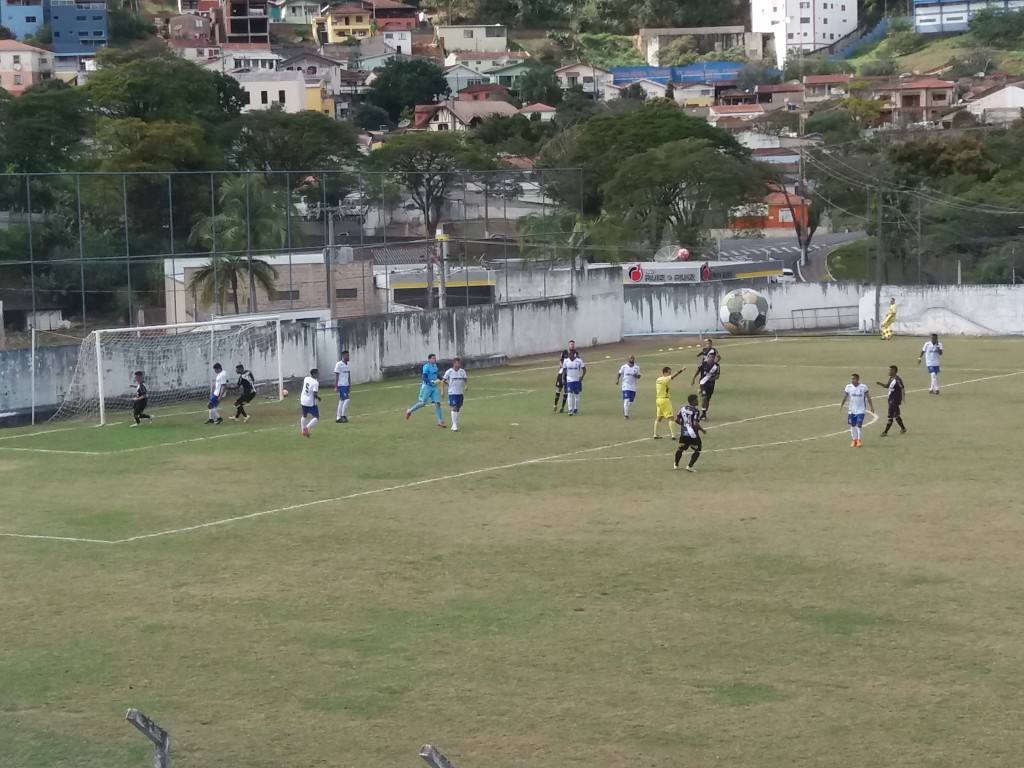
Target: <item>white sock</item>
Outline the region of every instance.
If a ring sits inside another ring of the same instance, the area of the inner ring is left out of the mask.
[[[337,408],[337,413],[336,418],[339,419],[343,416],[343,408],[344,400],[339,400]]]
[[[345,400],[341,401],[340,407],[341,411],[341,416],[344,417],[347,415],[347,409],[350,401],[347,397]]]
[[[307,423],[306,428],[307,431],[311,429],[318,421],[319,420],[315,417],[314,417]]]
[[[305,417],[303,416],[304,417],[300,417],[300,431],[304,431],[306,427],[305,422]]]
[[[211,421],[215,419],[214,413],[215,415],[215,413],[214,409],[208,409],[208,417]]]
[[[220,418],[218,408],[217,410],[216,408],[211,410],[211,417],[215,420],[219,418]]]
[[[938,373],[931,373],[931,387],[934,391],[938,391],[939,387],[938,386]]]
[[[851,440],[856,440],[857,438],[856,431],[856,427],[851,426],[850,429]]]
[[[625,416],[628,416],[629,412],[629,400],[627,399],[628,400],[623,400],[623,412]]]
[[[451,411],[451,421],[454,428],[458,428],[458,421],[459,411]]]
[[[861,440],[862,436],[862,431],[863,431],[861,427],[857,427],[855,428],[856,432],[856,438],[857,440]]]

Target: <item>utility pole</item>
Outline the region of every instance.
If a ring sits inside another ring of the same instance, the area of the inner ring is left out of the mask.
[[[917,281],[918,285],[922,285],[922,204],[921,197],[918,195],[917,226],[917,273]]]
[[[806,145],[804,140],[805,130],[805,114],[801,113],[799,117],[800,150],[799,159],[799,186],[798,193],[801,199],[800,208],[800,218],[807,214],[807,221],[797,221],[798,244],[800,248],[800,264],[802,268],[808,266],[808,249],[809,245],[807,234],[809,227],[809,208],[805,208],[803,201],[806,197],[805,192],[806,188],[805,173],[805,157]]]
[[[336,259],[335,232],[335,226],[334,211],[325,209],[324,213],[327,218],[328,237],[324,251],[325,265],[325,282],[327,294],[327,303],[332,320],[335,316],[337,305],[337,299],[334,287],[334,267]]]
[[[882,240],[883,236],[882,232],[883,220],[882,212],[883,208],[882,191],[882,179],[880,175],[877,182],[876,203],[877,213],[876,236],[876,256],[875,279],[875,326],[876,332],[880,325],[880,302],[882,275],[882,269],[883,249]]]

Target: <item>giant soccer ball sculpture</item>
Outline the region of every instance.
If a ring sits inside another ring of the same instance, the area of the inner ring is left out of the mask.
[[[759,333],[765,328],[768,315],[768,301],[754,289],[742,288],[731,291],[723,296],[720,303],[719,316],[723,327],[730,333],[736,335],[750,335]]]

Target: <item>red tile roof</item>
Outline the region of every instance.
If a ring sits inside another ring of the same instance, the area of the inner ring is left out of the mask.
[[[558,111],[554,107],[541,103],[534,103],[519,109],[520,113],[548,113]]]
[[[769,205],[779,205],[784,206],[791,203],[794,207],[807,206],[811,201],[796,194],[790,194],[787,201],[786,194],[779,192],[773,192],[764,197],[764,202]]]
[[[13,40],[0,40],[0,52],[12,52],[10,53],[32,52],[49,55],[50,51]]]
[[[828,75],[809,75],[803,77],[803,85],[841,84],[850,82],[854,79],[852,75],[846,74],[832,74]]]
[[[735,115],[755,113],[764,113],[763,107],[758,104],[752,104],[750,105],[723,105],[710,107],[713,114],[722,115]]]
[[[797,93],[805,91],[803,83],[782,83],[784,84],[758,85],[754,88],[757,93]]]

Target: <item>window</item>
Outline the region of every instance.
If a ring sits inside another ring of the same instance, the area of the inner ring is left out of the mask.
[[[36,23],[37,21],[37,17],[35,16],[27,16],[25,19],[26,23]]]
[[[358,289],[352,288],[340,288],[336,290],[336,298],[341,299],[356,299],[358,296]]]
[[[801,25],[802,24],[809,24],[810,22],[810,17],[800,17],[799,21]]]
[[[102,37],[104,33],[102,32],[104,31],[93,31],[93,33],[92,33],[94,37]]]
[[[93,21],[98,21],[102,22],[103,20],[103,16],[101,15],[94,15],[92,18]]]
[[[88,35],[88,31],[80,31],[79,30],[78,35],[80,38],[89,36]]]
[[[13,55],[13,64],[19,64],[21,63],[20,59],[20,55],[15,54],[17,55]]]
[[[937,102],[942,102],[946,101],[947,94],[944,92],[939,92],[932,95],[933,100]]]
[[[363,18],[361,15],[356,17],[356,23],[358,24],[362,24],[363,22]]]
[[[247,106],[251,104],[251,94],[247,91],[243,91],[242,97],[243,105]]]
[[[841,4],[840,6],[840,10],[843,11],[847,10],[846,9],[846,5],[845,4]]]
[[[276,301],[295,301],[299,300],[299,290],[276,290]]]
[[[822,23],[823,25],[827,25],[827,17],[823,17],[822,19]]]
[[[394,34],[392,33],[385,33],[384,35],[385,39],[386,39],[390,40],[394,38]]]
[[[205,50],[201,48],[197,49],[196,48],[196,53],[197,57],[204,57],[205,55]]]
[[[474,36],[474,30],[470,29],[465,29],[467,30],[463,30],[463,39],[472,39]]]
[[[261,91],[261,104],[265,105],[269,103],[268,91]]]
[[[14,85],[22,85],[22,76],[19,74],[15,74],[14,77]]]
[[[62,34],[58,31],[54,31],[53,33],[53,37],[55,38],[59,38],[61,35]]]
[[[80,15],[76,16],[76,21],[86,21],[86,16],[84,15]]]
[[[285,91],[283,90],[279,90],[278,95],[278,100],[280,104],[285,104],[286,102],[286,98]]]
[[[583,76],[582,81],[587,84],[593,83],[594,79],[592,76]]]
[[[794,33],[788,33],[787,35],[787,39],[793,39],[794,37]]]
[[[784,209],[780,209],[778,219],[780,223],[792,223],[793,219],[792,212]]]
[[[835,39],[835,35],[834,33],[830,33],[830,39],[834,40]]]
[[[799,7],[801,9],[809,9],[810,7],[810,3],[808,2],[800,2]]]
[[[486,37],[505,37],[504,31],[505,32],[504,28],[500,27],[488,27],[486,30]]]

